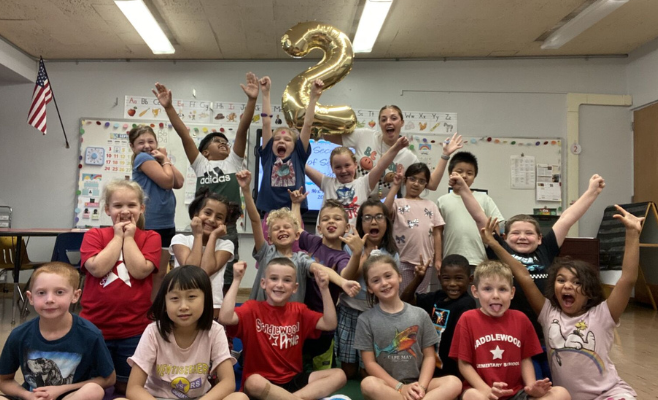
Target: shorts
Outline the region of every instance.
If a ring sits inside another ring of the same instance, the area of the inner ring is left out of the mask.
[[[234,245],[233,258],[227,262],[225,269],[224,276],[224,287],[228,287],[232,284],[233,280],[233,264],[239,260],[239,244],[237,228],[236,224],[227,225],[227,234],[222,238],[231,241]]]
[[[290,393],[293,393],[300,390],[308,385],[308,381],[310,376],[310,373],[303,372],[296,375],[289,381],[285,383],[278,383],[270,382],[282,388]],[[247,396],[253,400],[257,400],[255,397]]]
[[[324,370],[332,368],[333,358],[333,346],[334,334],[330,334],[328,335],[323,333],[318,339],[309,339],[305,340],[302,352],[304,363],[304,371],[315,371]]]
[[[171,227],[173,228],[153,229],[148,229],[156,232],[160,235],[162,244],[162,248],[168,250],[170,246],[172,238],[176,234],[176,230],[175,227]]]
[[[365,368],[358,350],[354,349],[354,342],[358,317],[362,312],[340,304],[337,307],[337,313],[338,321],[334,339],[334,347],[336,358],[340,361],[346,363],[359,363],[360,368]]]
[[[113,361],[116,373],[116,382],[127,382],[132,368],[131,368],[127,362],[128,357],[132,357],[134,354],[138,344],[141,338],[141,334],[129,338],[121,339],[104,340],[109,351]]]

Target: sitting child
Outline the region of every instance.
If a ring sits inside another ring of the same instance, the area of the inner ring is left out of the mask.
[[[456,325],[462,314],[467,311],[476,308],[475,301],[467,292],[472,280],[469,263],[465,257],[458,255],[449,255],[442,260],[442,265],[438,277],[442,289],[431,293],[417,294],[416,289],[423,281],[429,267],[425,264],[416,267],[415,277],[401,295],[401,300],[424,309],[429,315],[439,335],[440,339],[434,376],[445,376],[450,375],[461,376],[456,361],[448,357]]]
[[[244,360],[242,383],[243,390],[250,396],[257,399],[317,399],[331,394],[345,385],[346,377],[342,370],[336,368],[308,373],[302,372],[302,345],[307,338],[318,338],[321,332],[335,330],[337,322],[335,308],[328,289],[328,277],[324,269],[315,272],[315,279],[322,293],[323,313],[312,311],[304,304],[290,301],[291,297],[298,287],[296,265],[287,257],[277,257],[262,265],[263,277],[259,283],[266,294],[267,301],[250,300],[239,307],[235,307],[236,297],[245,269],[245,263],[238,262],[234,266],[234,280],[225,298],[220,314],[220,322],[226,326],[228,334],[239,338],[244,342]]]
[[[457,360],[460,371],[465,380],[462,400],[507,399],[563,399],[567,400],[571,398],[566,390],[560,387],[551,387],[550,379],[536,380],[534,368],[531,357],[542,352],[537,336],[529,320],[522,312],[508,309],[515,292],[510,268],[498,261],[487,261],[479,264],[475,271],[472,293],[480,301],[481,309],[465,311],[457,324],[449,356]]]
[[[57,262],[50,262],[35,270],[32,276],[30,289],[26,294],[38,317],[15,328],[10,334],[4,346],[0,360],[0,390],[5,396],[0,395],[0,399],[35,399],[100,400],[105,396],[104,389],[114,385],[116,378],[112,359],[99,329],[86,320],[69,312],[69,306],[79,300],[81,293],[79,288],[80,278],[78,272],[68,264]],[[19,366],[25,381],[22,386],[15,381],[15,374]]]

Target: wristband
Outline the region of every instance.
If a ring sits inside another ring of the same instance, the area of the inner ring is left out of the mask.
[[[398,383],[395,388],[396,391],[401,392],[401,389],[404,384],[402,382],[398,382]]]
[[[261,115],[260,113],[261,117],[267,117],[271,118],[274,116],[271,114],[268,115],[267,113],[261,113]]]
[[[448,155],[442,154],[441,156],[441,160],[442,159],[447,161],[450,160],[450,156]]]
[[[419,384],[420,387],[426,392],[427,392],[427,388]]]
[[[165,162],[161,165],[164,167],[166,165],[172,165],[172,163],[168,161],[166,162]]]

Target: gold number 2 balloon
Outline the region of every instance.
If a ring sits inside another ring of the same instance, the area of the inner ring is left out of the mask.
[[[313,49],[318,48],[324,51],[324,58],[317,64],[298,75],[289,82],[283,94],[282,101],[282,106],[285,118],[289,126],[301,130],[312,84],[314,80],[319,78],[325,82],[324,90],[328,89],[344,78],[352,70],[353,56],[352,45],[347,35],[332,26],[318,22],[303,22],[289,29],[281,38],[282,47],[291,57],[300,58],[305,56]],[[354,111],[348,106],[323,106],[317,103],[313,127],[314,135],[348,134],[354,131],[357,120]]]

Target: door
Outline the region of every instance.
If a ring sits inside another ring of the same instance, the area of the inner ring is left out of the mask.
[[[633,202],[640,202],[649,201],[658,202],[658,103],[641,109],[634,112],[634,193]]]

